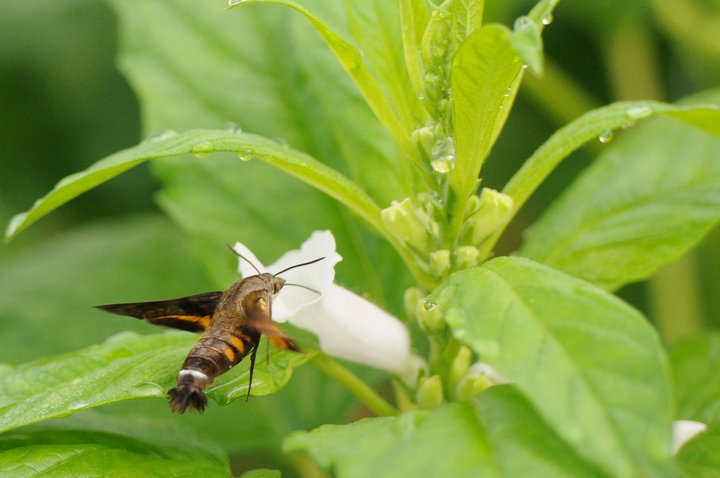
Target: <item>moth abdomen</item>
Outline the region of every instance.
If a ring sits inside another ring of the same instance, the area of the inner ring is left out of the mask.
[[[177,379],[177,386],[169,391],[171,409],[175,412],[182,413],[189,409],[194,409],[202,413],[207,404],[205,389],[213,383],[214,378],[226,372],[245,357],[259,339],[259,334],[241,334],[204,335],[192,349],[183,364],[183,368],[179,373]]]
[[[205,374],[196,370],[184,369],[179,374],[177,380],[177,386],[168,392],[170,399],[170,405],[173,412],[179,413],[183,413],[188,409],[194,409],[201,413],[203,412],[207,405],[207,398],[204,393],[205,388],[211,383],[211,379]]]

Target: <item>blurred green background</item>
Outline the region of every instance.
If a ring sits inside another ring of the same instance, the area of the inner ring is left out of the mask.
[[[0,361],[14,364],[95,344],[121,330],[158,331],[140,322],[100,313],[90,307],[100,303],[174,297],[215,289],[217,281],[198,260],[197,250],[184,233],[163,216],[152,197],[158,186],[144,166],[86,194],[47,217],[0,251]],[[82,169],[108,154],[137,143],[142,138],[138,100],[115,64],[119,25],[111,8],[103,2],[80,0],[50,2],[27,0],[0,4],[0,128],[0,218],[5,225],[13,215],[26,209],[64,176]],[[612,0],[601,2],[561,2],[551,26],[544,33],[548,67],[544,79],[527,78],[507,126],[484,171],[484,186],[500,188],[522,161],[557,128],[590,108],[621,99],[659,99],[671,102],[704,89],[720,86],[720,41],[701,32],[720,31],[720,0]],[[619,293],[646,313],[658,325],[666,342],[720,323],[720,233],[716,228],[695,252],[647,282],[626,287]],[[237,453],[238,469],[253,466],[241,451],[264,446],[270,456],[284,432],[358,414],[353,402],[316,373],[309,370],[278,396],[246,403],[242,419],[249,436],[227,447]],[[570,157],[530,201],[501,244],[499,253],[514,251],[521,239],[521,232],[603,147],[597,142]],[[298,416],[312,417],[303,422],[291,413],[300,396],[307,411],[317,404],[310,395],[297,393],[298,382],[313,382],[316,395],[340,394],[335,409]],[[488,3],[486,17],[512,26],[513,19],[527,11],[532,2],[503,0]],[[214,407],[202,423],[198,417],[183,417],[211,434],[227,425],[228,411]],[[166,406],[158,400],[139,405],[126,404],[109,411],[158,410]],[[279,417],[271,430],[263,420],[252,416],[272,410]],[[223,2],[216,2],[220,15],[235,15],[239,12],[222,12]],[[400,304],[399,295],[390,300]]]

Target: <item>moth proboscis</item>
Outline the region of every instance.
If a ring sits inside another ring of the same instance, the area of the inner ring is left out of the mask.
[[[247,398],[250,394],[257,351],[262,334],[266,334],[275,347],[299,351],[297,347],[272,320],[272,299],[286,285],[295,285],[319,293],[306,286],[288,283],[278,275],[295,268],[312,264],[324,259],[323,257],[289,267],[275,274],[259,271],[255,265],[231,247],[234,253],[250,264],[257,273],[233,283],[227,290],[210,292],[169,300],[102,305],[97,308],[113,313],[142,319],[151,323],[193,332],[202,332],[202,336],[190,351],[177,377],[177,385],[168,392],[172,411],[179,413],[194,409],[202,413],[207,405],[206,388],[211,385],[216,377],[226,372],[249,354],[250,358],[249,380]]]

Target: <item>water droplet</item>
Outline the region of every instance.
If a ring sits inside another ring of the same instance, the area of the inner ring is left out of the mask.
[[[203,142],[197,144],[193,147],[191,151],[196,157],[200,158],[204,158],[208,156],[215,151],[214,147],[211,143],[207,142]]]
[[[521,68],[523,69],[521,70],[525,70],[528,69],[529,66],[527,64],[523,64]]]
[[[78,410],[84,408],[90,407],[90,403],[86,401],[82,400],[78,400],[78,401],[73,402],[68,405],[68,409],[73,410]]]
[[[79,376],[71,381],[71,385],[75,385],[79,384],[82,380]]]
[[[225,125],[225,129],[231,133],[237,134],[242,133],[242,130],[236,123],[232,122],[227,122]]]
[[[548,25],[552,23],[554,19],[553,15],[552,13],[548,13],[545,17],[543,17],[541,21],[543,25]]]
[[[448,136],[439,140],[438,140],[432,148],[431,155],[431,166],[437,173],[448,173],[454,168],[455,164],[456,154],[454,142],[452,137]]]
[[[643,104],[637,104],[632,106],[628,107],[626,113],[629,118],[633,120],[641,119],[650,116],[652,113],[652,109],[650,106]]]
[[[243,150],[239,152],[238,151],[237,155],[240,160],[244,161],[248,161],[252,160],[255,156],[253,152],[249,150]]]
[[[601,133],[598,137],[598,139],[601,143],[606,144],[612,141],[613,137],[613,131],[611,130],[605,130],[605,131]]]
[[[629,121],[625,123],[620,127],[623,129],[628,129],[634,126],[637,123],[634,121]]]
[[[169,129],[162,129],[154,132],[147,136],[146,141],[159,141],[164,140],[176,135],[176,131]]]
[[[525,16],[520,16],[522,17],[518,17],[514,23],[514,28],[517,32],[518,31],[528,28],[533,22],[532,21],[529,17]]]
[[[431,47],[431,51],[432,55],[439,58],[443,56],[446,52],[446,46],[447,45],[442,42],[438,43],[434,43]]]
[[[427,311],[433,311],[437,306],[435,303],[427,299],[426,298],[423,302],[422,307]]]
[[[137,397],[165,397],[165,391],[159,384],[151,382],[145,382],[137,385],[132,388],[128,391],[130,395]]]

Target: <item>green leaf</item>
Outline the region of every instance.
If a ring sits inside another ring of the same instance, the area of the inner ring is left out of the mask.
[[[119,401],[151,397],[166,397],[166,390],[174,385],[175,378],[184,358],[197,339],[196,335],[185,333],[170,333],[142,336],[129,332],[116,335],[102,344],[71,353],[39,360],[13,368],[5,367],[0,376],[0,432],[49,418],[69,415],[81,410]],[[272,349],[270,361],[258,360],[253,379],[252,395],[272,394],[285,385],[292,374],[293,368],[307,361],[312,355]],[[226,404],[236,398],[246,396],[249,376],[249,360],[244,360],[225,375],[220,376],[208,390],[208,396],[219,403]],[[264,344],[258,354],[264,357]]]
[[[425,69],[421,53],[422,37],[430,18],[429,9],[424,3],[411,0],[400,0],[399,4],[400,10],[403,49],[406,66],[414,94],[419,97],[423,91],[423,80]]]
[[[501,25],[487,25],[474,32],[460,48],[453,61],[451,76],[457,155],[456,165],[450,174],[451,182],[459,202],[458,206],[464,209],[466,201],[477,187],[479,174],[483,163],[503,126],[513,103],[521,77],[522,63],[510,40],[510,31]]]
[[[460,45],[476,30],[481,27],[483,16],[484,6],[485,0],[454,0],[450,6],[453,24],[452,27],[453,37],[452,41]]]
[[[626,283],[643,279],[681,256],[701,240],[720,218],[720,140],[690,126],[665,120],[651,123],[626,134],[599,157],[531,229],[521,249],[520,254],[594,283],[608,289],[614,289]],[[516,176],[536,174],[545,176],[540,163],[555,156],[555,161],[568,154],[579,140],[599,131],[609,119],[615,125],[639,105],[616,104],[589,113],[557,133],[534,155]],[[645,115],[652,111],[664,113],[710,131],[720,123],[720,110],[709,106],[674,107],[654,103],[643,107]],[[520,189],[518,181],[512,180],[505,190],[521,202],[526,197],[528,189]]]
[[[681,478],[714,478],[720,475],[720,429],[713,428],[692,439],[681,448],[676,457]]]
[[[365,477],[444,476],[456,478],[485,476],[514,478],[524,476],[556,478],[584,476],[589,478],[606,476],[589,463],[584,461],[548,427],[524,398],[510,386],[494,387],[478,397],[477,401],[446,404],[433,409],[409,412],[396,417],[367,419],[348,425],[326,425],[310,432],[296,432],[287,438],[284,445],[286,450],[307,452],[323,467],[332,469],[339,478]]]
[[[169,132],[107,157],[85,170],[62,179],[49,194],[38,200],[28,212],[15,216],[8,227],[6,237],[11,238],[40,218],[75,197],[147,160],[191,153],[204,157],[215,151],[235,152],[244,160],[258,158],[304,180],[343,202],[371,224],[381,230],[378,207],[361,189],[341,174],[309,156],[262,137],[229,130],[193,130],[178,134]]]
[[[689,338],[679,342],[672,347],[670,354],[677,412],[675,418],[699,421],[716,426],[720,425],[720,377],[717,372],[720,368],[720,333],[715,332]]]
[[[668,476],[669,449],[672,412],[669,380],[665,357],[656,333],[639,313],[612,295],[592,285],[526,259],[505,257],[492,260],[479,267],[457,273],[430,297],[443,311],[455,337],[476,352],[482,361],[487,362],[512,381],[528,398],[553,428],[585,457],[592,460],[613,476],[631,476],[642,471],[653,476]]]
[[[252,470],[244,473],[239,477],[243,478],[281,478],[281,474],[279,470],[261,469]]]
[[[155,476],[152,472],[164,475],[175,469],[202,474],[206,472],[216,476],[229,476],[227,456],[217,444],[200,436],[186,425],[149,417],[129,417],[117,418],[93,411],[87,411],[66,419],[50,421],[5,433],[0,436],[0,470],[6,474],[16,471],[20,477],[20,471],[35,461],[41,468],[53,463],[52,456],[55,452],[68,458],[54,463],[63,468],[63,476],[108,476],[110,472],[119,477],[120,470],[127,470],[137,458],[138,464],[124,476]],[[107,463],[105,470],[91,471],[101,456],[117,457]],[[167,465],[169,471],[162,473],[163,464]],[[31,457],[26,460],[18,460],[18,456]],[[37,476],[46,476],[36,469]],[[77,453],[66,454],[75,448]],[[36,476],[28,469],[28,476]]]
[[[408,152],[412,150],[411,144],[407,133],[389,103],[378,83],[364,63],[361,52],[351,44],[339,36],[323,22],[300,4],[289,0],[234,0],[229,3],[230,8],[249,3],[266,3],[282,5],[297,11],[308,19],[327,43],[361,92],[378,119],[388,130],[404,151]]]
[[[403,124],[406,130],[411,130],[425,114],[417,95],[413,91],[403,54],[401,19],[400,9],[396,2],[388,2],[384,0],[344,0],[344,5],[351,33],[358,43],[364,59],[372,70],[394,107],[395,113]],[[423,5],[417,5],[416,9],[427,8]]]

